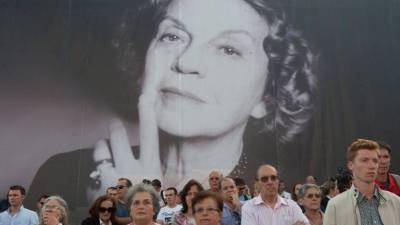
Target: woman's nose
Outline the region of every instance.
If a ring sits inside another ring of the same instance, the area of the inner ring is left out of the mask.
[[[205,72],[206,72],[203,55],[204,54],[201,47],[200,46],[196,47],[192,45],[189,45],[180,52],[176,58],[172,66],[172,70],[178,73],[180,73],[186,75],[195,75],[201,78],[205,77]]]

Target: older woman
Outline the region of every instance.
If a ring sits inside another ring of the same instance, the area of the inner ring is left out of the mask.
[[[40,221],[39,225],[69,225],[69,218],[68,220],[69,215],[68,206],[65,200],[59,196],[49,196],[44,202],[44,204],[42,208],[41,207]]]
[[[182,187],[190,178],[205,183],[210,168],[217,168],[225,174],[240,175],[247,170],[247,146],[244,136],[248,121],[253,117],[256,124],[265,126],[256,131],[276,130],[277,142],[285,142],[301,131],[311,115],[315,78],[312,72],[313,56],[306,41],[288,25],[285,15],[277,0],[202,0],[193,1],[175,0],[165,0],[153,1],[147,0],[144,5],[128,13],[121,27],[120,35],[114,43],[121,51],[123,69],[129,76],[141,74],[141,94],[139,99],[140,145],[140,157],[133,156],[128,136],[121,122],[115,121],[110,126],[110,145],[105,141],[98,141],[94,154],[94,159],[99,162],[96,171],[99,187],[93,191],[103,192],[110,182],[115,180],[117,174],[128,175],[136,180],[146,177],[156,178],[161,177],[165,186]]]
[[[116,204],[114,199],[110,197],[106,196],[100,196],[92,205],[89,211],[90,217],[87,218],[83,221],[82,221],[81,225],[98,225],[102,224],[107,225],[117,225],[116,221],[115,220]]]
[[[192,207],[194,212],[196,224],[199,225],[219,225],[222,217],[223,205],[223,198],[217,193],[209,191],[204,191],[199,193],[193,198],[192,203]]]
[[[299,197],[300,203],[303,207],[305,211],[304,213],[305,215],[308,219],[310,223],[310,225],[322,225],[323,223],[323,214],[321,210],[320,211],[321,196],[322,194],[320,189],[317,185],[313,184],[304,184],[301,188],[299,192]]]
[[[198,181],[194,180],[190,180],[183,188],[181,192],[180,191],[180,195],[182,202],[182,209],[180,213],[175,214],[173,218],[172,219],[172,224],[175,225],[196,225],[193,214],[192,201],[192,200],[197,193],[202,191],[204,190],[202,186]]]
[[[154,189],[151,185],[143,184],[139,184],[132,187],[128,192],[126,197],[130,206],[130,213],[132,221],[131,225],[160,225],[154,222],[160,208],[159,201],[159,195]]]

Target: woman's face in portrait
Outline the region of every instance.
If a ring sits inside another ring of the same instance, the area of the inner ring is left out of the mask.
[[[174,0],[168,7],[165,18],[161,21],[156,34],[149,47],[146,58],[145,79],[157,82],[158,95],[157,104],[157,120],[160,128],[168,133],[179,136],[190,137],[196,136],[213,137],[220,135],[237,127],[245,125],[248,118],[254,111],[264,106],[261,101],[267,76],[268,59],[263,49],[263,41],[268,33],[268,27],[266,21],[252,8],[242,0],[204,0],[194,1]]]

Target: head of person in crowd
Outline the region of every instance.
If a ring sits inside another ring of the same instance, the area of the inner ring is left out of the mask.
[[[166,203],[170,208],[174,208],[177,204],[177,189],[173,187],[168,187],[164,192],[165,199]]]
[[[286,184],[285,184],[284,180],[280,179],[279,181],[278,192],[280,194],[284,192],[286,188]]]
[[[10,186],[8,193],[8,200],[11,208],[16,209],[17,209],[22,206],[24,200],[26,195],[26,191],[24,187],[20,185],[12,185],[14,186]]]
[[[116,185],[118,196],[118,200],[123,201],[125,198],[127,192],[130,187],[132,187],[132,182],[127,178],[119,178],[118,180],[117,187]]]
[[[293,185],[292,190],[292,194],[291,192],[292,198],[292,200],[298,202],[299,198],[299,192],[303,184],[299,183],[297,183]]]
[[[219,186],[220,182],[223,177],[223,176],[222,172],[214,170],[215,171],[211,171],[208,178],[210,189],[210,191],[219,192]]]
[[[382,177],[387,177],[388,174],[390,170],[391,156],[391,146],[388,144],[382,141],[378,141],[379,149],[379,159],[378,176]]]
[[[55,195],[54,195],[47,198],[46,199],[44,204],[41,210],[40,217],[40,225],[59,225],[60,223],[63,225],[69,225],[69,213],[68,206],[65,200],[59,196]]]
[[[253,185],[253,189],[252,196],[254,197],[259,195],[260,193],[260,185],[257,179],[257,176],[254,180]]]
[[[357,187],[361,185],[369,185],[367,186],[373,185],[378,173],[379,157],[379,145],[375,141],[363,139],[357,139],[348,147],[347,152],[347,165],[350,171],[352,171],[353,177],[353,184]]]
[[[332,176],[329,180],[324,183],[321,187],[321,189],[323,196],[329,196],[329,198],[333,198],[334,197],[338,194],[339,194],[339,188],[338,190],[337,180],[334,178]]]
[[[299,192],[299,201],[301,205],[302,205],[304,209],[304,213],[310,222],[310,224],[322,224],[323,220],[323,215],[320,208],[321,206],[321,200],[322,194],[321,190],[317,185],[313,184],[303,184]]]
[[[222,217],[223,207],[223,199],[220,194],[215,192],[209,191],[202,191],[197,194],[192,200],[192,206],[196,223],[196,225],[219,225]]]
[[[44,194],[40,196],[37,200],[36,206],[37,208],[37,212],[40,212],[42,207],[43,207],[44,204],[46,199],[50,196],[48,195]]]
[[[322,194],[321,190],[317,185],[313,184],[303,184],[299,191],[299,201],[306,211],[309,210],[320,210],[320,206]]]
[[[312,175],[308,175],[305,179],[305,184],[315,184],[317,183],[317,179],[316,177]]]
[[[192,200],[196,195],[198,193],[204,190],[203,186],[197,181],[195,180],[189,180],[185,185],[179,194],[182,201],[182,210],[181,210],[183,214],[188,214],[192,215],[193,213],[192,204]]]
[[[93,219],[100,220],[102,223],[107,225],[110,221],[113,225],[114,224],[116,223],[115,219],[116,205],[116,199],[108,196],[99,196],[92,205],[89,210],[90,217]]]
[[[222,178],[220,184],[220,188],[221,192],[224,202],[228,202],[231,203],[236,200],[237,201],[239,201],[239,192],[237,187],[232,177],[227,176]]]
[[[257,172],[257,179],[260,186],[260,192],[261,198],[265,201],[276,201],[277,195],[278,197],[279,180],[278,173],[276,169],[273,166],[265,164],[260,166]]]
[[[237,177],[233,179],[238,190],[239,197],[241,201],[245,201],[251,199],[251,196],[250,191],[244,179],[239,177]]]
[[[161,191],[161,186],[162,188],[161,181],[158,179],[153,179],[151,182],[151,184],[156,191],[159,192]]]
[[[337,169],[338,173],[335,176],[336,182],[337,180],[337,185],[339,192],[340,193],[341,193],[347,190],[351,187],[353,178],[352,172],[348,170],[343,168],[344,167],[338,167]]]
[[[111,197],[109,198],[117,199],[118,195],[118,191],[116,187],[111,187],[107,188],[106,192],[106,196]]]
[[[142,183],[147,185],[151,185],[151,181],[148,179],[144,179],[143,178]]]
[[[152,224],[156,217],[160,209],[159,201],[160,201],[159,195],[154,189],[151,185],[141,183],[133,186],[129,190],[127,194],[127,201],[130,206],[130,214],[133,224]]]

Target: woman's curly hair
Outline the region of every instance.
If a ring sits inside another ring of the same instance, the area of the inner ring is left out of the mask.
[[[259,132],[270,131],[276,132],[278,140],[282,143],[289,141],[297,134],[303,130],[304,126],[312,117],[313,107],[315,101],[314,97],[317,85],[317,79],[313,72],[315,65],[315,56],[312,52],[310,46],[300,33],[289,25],[283,8],[278,0],[243,0],[264,18],[269,26],[269,35],[264,39],[263,46],[268,58],[268,72],[263,99],[266,106],[266,116],[262,119],[263,129]],[[113,45],[119,49],[120,67],[125,74],[136,77],[135,90],[140,90],[141,73],[142,75],[146,52],[150,43],[153,38],[171,0],[140,0],[138,5],[127,11],[119,28]]]

